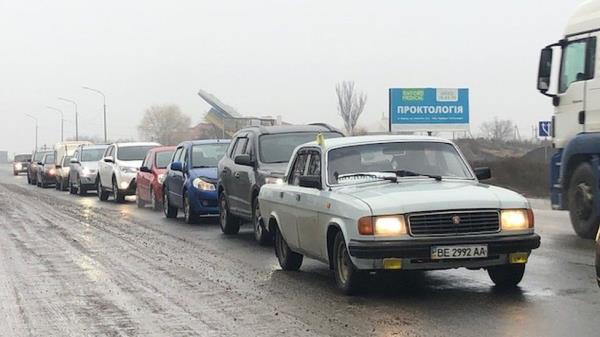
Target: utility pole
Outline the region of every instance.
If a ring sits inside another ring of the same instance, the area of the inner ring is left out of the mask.
[[[78,114],[77,103],[73,100],[61,97],[58,97],[59,100],[65,101],[70,103],[74,105],[75,111],[75,129],[76,133],[75,138],[77,142],[79,140],[78,135]]]
[[[106,110],[106,97],[104,93],[97,89],[92,88],[84,86],[82,88],[86,90],[89,90],[95,92],[99,94],[103,97],[103,115],[104,135],[104,142],[108,144],[107,135],[107,129]]]
[[[57,108],[49,106],[46,107],[49,109],[54,110],[59,112],[61,117],[61,142],[64,141],[64,118],[63,111]]]
[[[28,117],[32,118],[35,122],[35,149],[37,152],[38,146],[38,120],[35,116],[28,114],[24,114]]]

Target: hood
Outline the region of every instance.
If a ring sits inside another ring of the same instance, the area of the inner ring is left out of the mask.
[[[217,167],[212,167],[208,168],[194,168],[190,170],[189,171],[189,175],[191,180],[196,179],[194,178],[201,177],[208,178],[208,180],[216,182],[217,178],[217,171],[218,173]]]
[[[260,170],[263,174],[268,175],[281,176],[282,178],[285,174],[288,166],[288,162],[284,163],[271,163],[269,164],[261,163],[260,168]]]
[[[337,191],[353,196],[368,204],[375,215],[390,214],[397,214],[427,211],[486,208],[490,209],[511,208],[526,208],[530,206],[526,198],[515,192],[506,189],[479,183],[475,181],[447,181],[422,180],[416,181],[401,181],[397,183],[384,182],[365,185],[356,185],[341,188]]]
[[[98,168],[98,161],[91,161],[89,162],[82,162],[81,165],[82,167],[87,168],[91,170],[97,170]]]
[[[119,161],[119,166],[128,167],[140,168],[143,162],[143,160],[138,160],[140,161],[134,160],[136,161]]]

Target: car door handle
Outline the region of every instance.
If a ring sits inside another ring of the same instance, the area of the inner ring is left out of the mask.
[[[235,172],[234,177],[239,179],[240,177],[240,173],[239,172]]]
[[[301,195],[300,194],[296,194],[296,200],[299,201],[301,200]]]

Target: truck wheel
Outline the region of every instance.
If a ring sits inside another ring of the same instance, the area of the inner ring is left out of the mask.
[[[100,201],[107,201],[109,196],[108,192],[104,190],[103,186],[102,186],[100,178],[98,178],[97,189],[97,191],[98,197]]]
[[[163,209],[164,213],[167,218],[177,218],[178,208],[176,207],[171,206],[169,200],[168,195],[168,191],[165,189],[163,193]]]
[[[572,225],[577,235],[583,238],[590,239],[594,238],[598,230],[600,222],[600,216],[595,206],[596,202],[595,199],[599,196],[594,196],[593,190],[594,182],[594,176],[592,166],[587,163],[582,163],[575,170],[569,184],[568,196],[569,208],[569,213]]]
[[[184,198],[183,202],[184,206],[184,219],[187,224],[194,224],[197,222],[198,218],[197,214],[195,213],[191,207],[191,202],[190,204],[189,196],[187,192],[184,193]]]
[[[113,178],[112,189],[113,187],[113,197],[115,202],[119,203],[123,203],[125,200],[125,195],[119,191],[117,181],[116,183],[116,179]]]
[[[358,270],[354,265],[350,258],[342,232],[341,231],[336,234],[333,250],[333,261],[334,273],[337,286],[345,295],[354,295],[363,291],[366,283],[366,272]]]
[[[252,219],[255,237],[255,240],[261,245],[265,246],[271,244],[273,240],[272,234],[265,229],[264,224],[261,217],[259,205],[259,201],[256,197],[253,202],[253,214]]]
[[[288,271],[297,271],[301,267],[303,260],[303,255],[297,253],[292,251],[287,244],[280,231],[276,228],[275,237],[275,252],[278,259],[280,265],[283,270]]]
[[[240,228],[240,223],[239,219],[230,213],[227,198],[224,192],[221,192],[219,196],[219,221],[221,229],[223,233],[228,235],[237,234]]]
[[[525,264],[512,264],[508,265],[503,265],[499,266],[491,267],[487,269],[489,276],[496,286],[500,288],[509,288],[516,287],[521,281],[524,275],[525,269]]]

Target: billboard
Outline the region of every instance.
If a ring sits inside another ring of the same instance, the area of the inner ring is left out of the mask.
[[[389,91],[389,128],[390,132],[410,131],[464,131],[469,129],[469,90],[465,88],[391,88]]]

